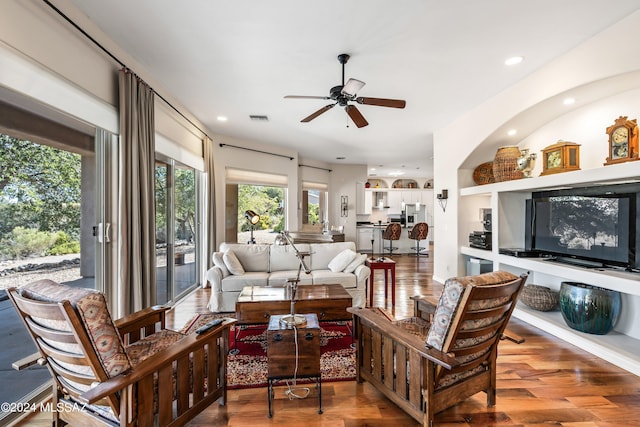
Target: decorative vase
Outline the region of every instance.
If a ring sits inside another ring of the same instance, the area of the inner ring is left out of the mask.
[[[592,334],[605,335],[613,329],[619,314],[621,305],[621,297],[619,292],[585,284],[576,282],[562,282],[560,290],[559,299],[561,311],[563,318],[569,327],[576,330]]]
[[[493,164],[493,175],[496,182],[508,181],[523,178],[524,175],[522,171],[518,169],[518,160],[521,155],[520,149],[516,146],[505,146],[499,148],[496,153]]]

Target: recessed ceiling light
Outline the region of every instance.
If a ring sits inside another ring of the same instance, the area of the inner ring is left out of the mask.
[[[575,98],[569,97],[564,99],[563,102],[564,105],[571,105],[575,103],[576,102]]]
[[[347,158],[343,156],[338,156],[340,157],[336,157],[336,160],[343,160]]]
[[[508,136],[513,136],[517,134],[517,130],[516,129],[512,129],[507,132]]]
[[[371,171],[375,171],[377,169],[375,168],[370,168]]]
[[[226,122],[228,120],[227,117],[223,116],[217,116],[217,120],[221,122]]]
[[[524,57],[520,56],[514,56],[505,60],[505,65],[510,66],[512,66],[521,63],[524,59]]]
[[[401,171],[396,171],[392,172],[389,172],[389,175],[392,176],[397,176],[404,175],[405,172]]]

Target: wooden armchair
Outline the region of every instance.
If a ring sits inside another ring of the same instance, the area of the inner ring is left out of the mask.
[[[435,414],[464,400],[480,391],[486,392],[488,406],[495,406],[497,346],[517,301],[518,294],[526,280],[526,276],[519,277],[506,272],[494,272],[481,275],[447,279],[437,306],[433,311],[432,322],[428,325],[422,317],[397,322],[389,315],[377,309],[348,308],[354,316],[354,326],[357,339],[357,378],[359,382],[366,380],[424,426],[432,426]],[[422,334],[421,325],[425,327],[426,335]]]
[[[36,344],[42,357],[41,363],[46,363],[54,379],[53,394],[53,407],[60,409],[52,414],[55,427],[67,423],[77,426],[148,426],[152,425],[169,426],[183,425],[213,402],[219,399],[222,406],[226,400],[226,355],[228,351],[229,327],[234,322],[229,320],[201,335],[187,334],[165,329],[165,308],[148,308],[114,322],[108,311],[104,295],[95,290],[69,287],[47,280],[40,280],[18,289],[10,288],[8,293]]]

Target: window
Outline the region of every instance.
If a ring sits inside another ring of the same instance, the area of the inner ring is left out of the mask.
[[[256,243],[273,243],[276,233],[286,229],[286,208],[287,176],[263,173],[229,168],[226,172],[226,203],[225,216],[229,219],[236,218],[236,221],[227,221],[225,233],[225,241],[230,242],[246,243],[251,241],[252,233]],[[260,216],[259,222],[252,226],[245,217],[245,211],[252,210]]]
[[[327,211],[328,201],[328,193],[326,184],[310,182],[304,181],[302,195],[302,218],[303,230],[314,231],[322,231],[326,228],[328,217]]]
[[[242,184],[238,185],[237,210],[238,226],[237,243],[250,243],[253,235],[253,243],[273,243],[275,237],[274,233],[277,233],[285,229],[285,193],[284,188],[254,185],[246,185]],[[258,223],[253,225],[249,222],[245,216],[245,212],[249,210],[253,211],[259,215],[260,219]]]

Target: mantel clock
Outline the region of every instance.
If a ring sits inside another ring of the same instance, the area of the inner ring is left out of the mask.
[[[549,146],[542,150],[543,156],[542,155],[543,163],[542,161],[543,170],[540,176],[575,170],[580,170],[579,148],[580,144],[560,140],[555,144]]]
[[[638,127],[636,119],[628,120],[627,116],[620,116],[613,125],[606,129],[609,139],[608,143],[609,147],[609,156],[605,161],[604,165],[616,164],[631,161],[640,160],[638,151]]]

